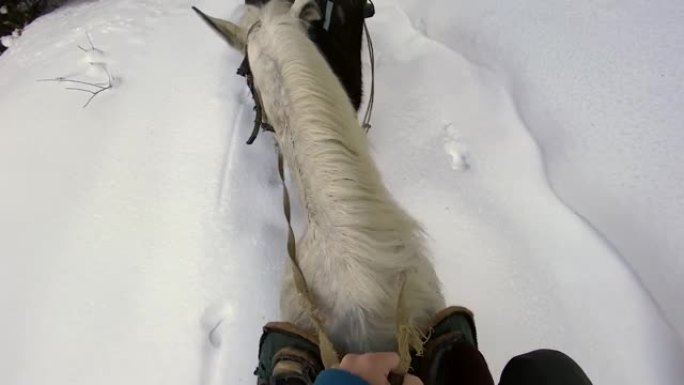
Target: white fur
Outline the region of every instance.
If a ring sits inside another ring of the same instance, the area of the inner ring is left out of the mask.
[[[393,199],[383,184],[379,173],[370,155],[367,141],[344,89],[316,47],[308,38],[298,13],[308,0],[296,0],[291,10],[289,3],[274,0],[260,10],[250,9],[250,19],[257,11],[261,25],[254,28],[248,38],[247,46],[252,72],[267,116],[276,131],[277,140],[301,193],[300,197],[307,216],[307,229],[297,244],[299,263],[325,321],[325,330],[340,353],[396,350],[396,319],[401,273],[407,273],[404,299],[410,322],[416,326],[423,326],[444,304],[437,277],[425,251],[421,228]],[[286,320],[305,328],[311,328],[310,320],[300,304],[294,285],[291,270],[287,269],[281,300],[281,311]]]

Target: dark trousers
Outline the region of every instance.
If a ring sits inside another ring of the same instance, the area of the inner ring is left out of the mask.
[[[592,385],[592,383],[577,363],[571,358],[563,353],[552,350],[537,350],[529,353],[517,356],[510,360],[505,367],[502,373],[499,385]]]
[[[585,373],[573,359],[563,353],[552,350],[538,350],[514,357],[505,366],[500,379],[499,385],[593,385]],[[446,354],[442,365],[432,385],[494,385],[494,381],[484,358],[476,348],[467,343],[459,343],[452,347],[450,352]]]

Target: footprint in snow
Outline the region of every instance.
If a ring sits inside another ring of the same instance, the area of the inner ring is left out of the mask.
[[[469,151],[464,143],[460,138],[456,129],[452,123],[448,123],[444,128],[447,134],[444,145],[444,149],[446,153],[451,159],[451,168],[456,171],[468,171],[471,167]]]

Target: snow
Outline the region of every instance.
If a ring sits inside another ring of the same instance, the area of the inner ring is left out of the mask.
[[[6,6],[4,5],[2,6],[0,6],[0,14],[4,14],[3,15],[8,13],[8,10]]]
[[[673,1],[532,2],[376,0],[377,14],[370,22],[377,58],[376,101],[369,141],[391,192],[425,226],[448,301],[475,310],[481,347],[496,378],[510,357],[540,347],[559,348],[577,360],[596,384],[680,384],[684,382],[683,315],[677,296],[683,290],[684,221],[681,118],[682,44],[681,5]],[[0,307],[0,369],[3,384],[252,384],[261,325],[277,318],[280,276],[285,263],[285,230],[272,139],[263,134],[252,147],[245,145],[253,120],[250,97],[235,71],[241,59],[194,16],[186,0],[114,0],[70,4],[33,22],[0,59]],[[110,72],[115,84],[83,107],[90,94],[66,90],[67,83],[36,81],[63,76],[97,84]],[[230,18],[240,1],[204,0],[194,4],[210,14]],[[89,47],[88,34],[98,51],[78,49]]]
[[[0,37],[0,44],[1,44],[5,47],[9,48],[13,45],[15,40],[20,36],[20,33],[19,29],[15,29],[12,33],[12,34]]]
[[[0,37],[0,44],[1,44],[5,47],[11,47],[13,42],[13,39],[11,35],[8,35]]]
[[[413,22],[427,35],[499,75],[515,99],[523,121],[542,151],[547,174],[553,189],[564,202],[581,216],[616,249],[647,288],[684,341],[684,302],[677,297],[684,289],[684,168],[675,166],[684,163],[684,139],[680,105],[684,99],[682,59],[684,55],[684,3],[665,0],[650,2],[630,1],[628,6],[609,1],[589,2],[535,2],[534,8],[528,3],[495,1],[461,2],[434,0],[422,3],[401,0]],[[453,12],[440,12],[449,6]]]

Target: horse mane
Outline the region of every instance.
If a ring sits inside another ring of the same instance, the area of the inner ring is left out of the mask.
[[[286,98],[292,110],[292,129],[286,130],[293,135],[291,139],[301,151],[306,153],[306,158],[300,157],[294,161],[308,177],[321,182],[321,188],[313,193],[324,194],[332,199],[354,204],[351,212],[337,213],[326,216],[334,225],[351,226],[361,218],[366,222],[373,222],[377,225],[392,212],[397,212],[398,206],[391,198],[381,181],[381,177],[370,156],[369,145],[351,104],[339,79],[335,77],[330,67],[306,35],[304,24],[283,14],[283,9],[278,5],[281,1],[274,0],[268,3],[261,18],[263,31],[272,38],[273,57],[277,57],[284,88],[288,94]],[[394,218],[386,226],[396,228],[398,218]],[[329,165],[334,165],[340,172],[328,171]],[[409,227],[418,228],[411,219]],[[369,205],[374,205],[369,214]],[[405,217],[399,223],[407,221]]]
[[[430,318],[443,304],[437,278],[426,255],[421,228],[393,199],[385,187],[371,156],[368,142],[342,84],[315,45],[307,36],[307,24],[288,13],[288,2],[273,0],[261,10],[259,32],[253,34],[248,43],[248,57],[270,121],[274,127],[278,143],[300,189],[300,196],[307,215],[307,229],[299,246],[299,263],[324,315],[328,318],[326,328],[336,346],[347,352],[394,348],[396,342],[397,306],[400,289],[399,277],[406,273],[406,308],[410,310],[409,320],[414,324],[420,324]],[[283,294],[285,316],[289,321],[307,326],[307,315],[299,309],[297,296],[292,285]]]

